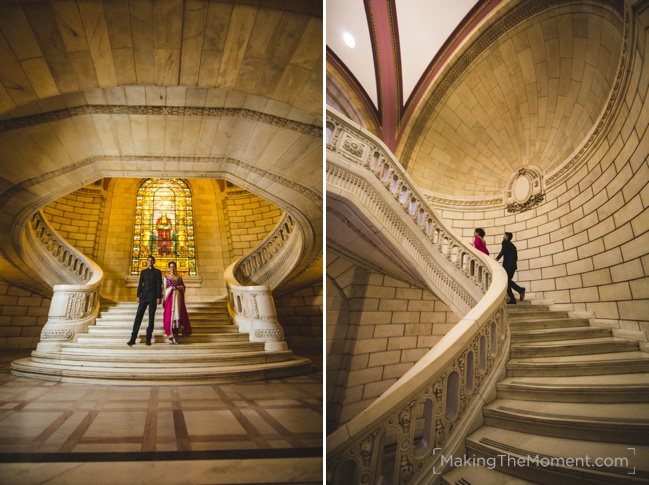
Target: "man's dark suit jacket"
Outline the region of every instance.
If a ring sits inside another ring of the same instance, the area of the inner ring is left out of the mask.
[[[147,268],[142,271],[140,275],[137,296],[140,300],[147,301],[157,300],[162,298],[162,275],[160,270],[156,268]]]
[[[497,262],[502,257],[504,257],[503,262],[503,268],[508,269],[517,269],[517,250],[515,245],[511,241],[507,240],[503,240],[501,250],[496,258]]]

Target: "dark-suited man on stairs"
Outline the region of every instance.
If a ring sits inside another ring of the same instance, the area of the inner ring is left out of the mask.
[[[498,262],[502,256],[503,258],[503,267],[507,273],[508,277],[508,283],[507,292],[509,299],[507,304],[516,304],[516,300],[512,291],[513,289],[520,294],[520,300],[522,301],[525,296],[525,289],[513,281],[513,277],[517,267],[517,248],[511,241],[514,235],[510,232],[504,232],[501,250],[496,259]]]
[[[146,345],[150,346],[154,327],[155,312],[162,299],[162,276],[161,271],[154,267],[155,259],[152,255],[147,258],[147,268],[142,271],[140,275],[137,293],[138,306],[133,327],[131,338],[127,344],[131,346],[135,344],[144,314],[148,306],[149,322],[146,333]]]

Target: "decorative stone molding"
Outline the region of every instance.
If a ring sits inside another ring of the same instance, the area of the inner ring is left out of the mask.
[[[172,106],[151,106],[143,105],[139,106],[123,105],[85,105],[17,118],[0,121],[0,132],[4,132],[45,123],[50,123],[74,117],[88,115],[132,115],[155,116],[172,116],[209,118],[223,118],[228,117],[240,118],[254,121],[312,136],[322,137],[322,128],[320,127],[244,108],[204,107]]]
[[[541,170],[537,167],[531,166],[526,168],[522,168],[515,173],[509,180],[505,194],[506,208],[508,212],[517,213],[526,211],[540,204],[544,199],[544,193],[543,178],[541,175]]]
[[[221,178],[225,172],[232,171],[231,166],[239,167],[264,178],[290,188],[306,197],[321,209],[323,205],[322,196],[309,188],[250,164],[230,157],[206,156],[181,156],[177,155],[147,156],[102,155],[100,156],[92,157],[70,164],[66,166],[25,180],[10,187],[0,194],[0,204],[6,204],[13,198],[26,191],[31,187],[46,182],[59,176],[73,172],[102,162],[115,163],[129,161],[156,163],[163,166],[173,162],[181,163],[204,163],[212,168],[205,171],[205,176],[212,175],[216,178]],[[106,176],[111,175],[107,172]]]
[[[275,227],[253,251],[239,260],[233,270],[236,280],[243,285],[263,285],[274,287],[281,283],[294,268],[299,258],[299,252],[304,244],[302,234],[295,220],[286,212]]]
[[[284,339],[284,332],[277,318],[277,314],[270,286],[239,286],[233,276],[233,268],[236,262],[228,267],[225,274],[228,291],[228,309],[234,324],[238,326],[240,333],[248,333],[250,342],[263,342],[266,351],[281,351],[289,349]]]

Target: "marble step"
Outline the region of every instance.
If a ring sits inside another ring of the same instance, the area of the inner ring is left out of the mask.
[[[89,326],[87,333],[89,335],[112,335],[117,333],[130,335],[134,326],[131,324],[129,325],[105,325],[100,327],[96,326]],[[238,327],[231,324],[226,324],[222,325],[202,325],[192,326],[192,331],[195,333],[238,333]],[[163,332],[162,326],[158,326],[154,331]],[[146,329],[146,324],[144,324],[140,328],[141,331],[143,327]]]
[[[95,320],[98,322],[110,322],[114,321],[123,322],[128,322],[133,323],[135,317],[135,313],[103,313]],[[231,320],[227,314],[219,313],[203,313],[199,314],[195,313],[190,315],[190,322],[194,323],[196,321],[214,321],[231,322]],[[162,323],[162,311],[156,312],[155,321]],[[148,314],[145,313],[143,321],[148,321]]]
[[[570,318],[568,312],[562,311],[542,311],[532,310],[521,312],[513,312],[508,309],[508,319],[514,322],[537,319],[551,319]]]
[[[211,366],[216,367],[259,364],[287,361],[291,356],[292,351],[270,352],[265,352],[263,348],[255,350],[227,349],[220,351],[212,350],[206,353],[193,352],[189,354],[179,346],[168,346],[174,348],[164,351],[147,349],[135,350],[127,354],[120,353],[108,354],[94,354],[54,353],[34,351],[30,359],[37,363],[61,365],[65,366],[126,368],[134,370],[143,370],[160,367],[171,368],[175,371],[182,368],[189,368]]]
[[[630,340],[613,337],[602,337],[598,338],[580,339],[560,341],[525,343],[511,343],[510,358],[522,358],[546,356],[578,355],[630,351],[639,351],[638,342]]]
[[[186,306],[189,308],[222,308],[227,309],[227,300],[219,300],[217,301],[208,302],[190,301],[186,301]],[[101,299],[100,302],[100,308],[119,308],[123,307],[136,308],[140,304],[136,301],[123,301],[115,302]]]
[[[220,342],[226,340],[238,340],[243,335],[243,339],[247,341],[250,337],[246,334],[240,334],[234,333],[222,333],[218,334],[210,333],[203,334],[199,333],[195,333],[187,337],[179,336],[181,343],[199,343]],[[99,335],[80,334],[77,338],[77,342],[83,344],[126,344],[130,339],[130,332],[125,332],[121,334],[117,333],[113,334]],[[166,335],[161,332],[154,332],[151,343],[158,344],[166,343],[167,339]],[[146,337],[144,333],[140,333],[136,341],[136,345],[140,344],[144,346]]]
[[[178,354],[181,350],[183,354],[189,356],[193,353],[226,352],[233,351],[239,351],[243,349],[259,351],[265,348],[264,342],[250,342],[246,337],[246,340],[226,340],[214,342],[198,343],[190,342],[188,338],[184,343],[181,338],[179,345],[171,345],[165,340],[161,340],[153,341],[151,346],[146,346],[144,340],[132,346],[128,346],[126,342],[112,343],[66,343],[62,344],[61,352],[66,354],[75,353],[79,354],[106,355],[133,355],[134,350],[143,350],[148,352],[155,351],[161,353],[169,353]]]
[[[516,477],[508,475],[495,469],[487,468],[490,464],[485,460],[483,466],[478,463],[467,466],[457,467],[441,476],[440,485],[535,485],[538,483],[529,481]]]
[[[510,359],[507,365],[507,375],[512,377],[519,376],[560,376],[583,375],[620,374],[643,372],[649,373],[649,354],[641,351],[632,351],[628,352],[622,352],[568,356],[544,357],[539,357],[524,359]]]
[[[305,374],[311,371],[311,360],[293,355],[291,358],[280,362],[268,362],[261,364],[214,366],[195,367],[191,365],[180,367],[166,367],[158,366],[141,369],[129,367],[104,366],[100,367],[86,367],[77,365],[56,365],[34,362],[30,358],[15,360],[11,365],[12,375],[31,378],[36,376],[40,379],[61,382],[141,386],[146,385],[188,385],[256,381],[281,378]]]
[[[607,441],[623,443],[649,444],[649,403],[586,403],[544,402],[501,399],[497,399],[483,408],[484,425],[541,435],[593,441]]]
[[[487,426],[483,426],[466,438],[467,454],[477,460],[484,459],[497,470],[505,472],[509,475],[541,484],[561,485],[590,484],[649,484],[649,446],[633,444],[590,441],[541,436]]]
[[[528,329],[522,330],[518,327],[511,330],[511,342],[514,344],[529,342],[538,342],[557,341],[605,337],[610,337],[612,333],[610,328],[583,326],[585,327],[575,327],[540,329]]]
[[[619,403],[624,402],[634,403],[639,402],[649,402],[649,374],[641,373],[634,374],[623,374],[575,376],[537,377],[530,376],[524,377],[507,377],[499,382],[496,387],[499,399],[514,399],[534,401]]]
[[[509,318],[508,322],[511,330],[538,330],[548,328],[586,327],[590,325],[589,320],[584,318],[567,317],[565,318],[528,319],[517,321],[513,321]]]

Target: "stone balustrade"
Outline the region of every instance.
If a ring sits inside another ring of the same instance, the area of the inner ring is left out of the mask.
[[[286,213],[272,232],[248,255],[234,262],[226,269],[225,278],[228,290],[228,307],[230,315],[241,333],[248,333],[251,341],[264,342],[266,351],[287,350],[287,345],[284,339],[284,332],[278,320],[272,292],[272,288],[283,280],[293,269],[298,262],[303,240],[301,233],[292,217]]]
[[[99,290],[103,276],[103,272],[100,267],[68,243],[49,225],[41,213],[37,212],[32,216],[23,234],[22,250],[25,260],[29,261],[33,269],[49,284],[53,287],[53,295],[48,314],[48,319],[42,330],[37,350],[57,351],[61,349],[61,343],[75,341],[78,334],[86,332],[89,325],[94,324],[99,310]]]
[[[463,318],[452,330],[398,381],[362,412],[327,437],[327,482],[333,484],[434,483],[449,461],[444,460],[460,449],[465,437],[479,419],[482,406],[488,401],[506,361],[509,347],[509,334],[504,306],[508,276],[498,264],[462,241],[428,206],[425,198],[391,153],[380,141],[333,110],[327,110],[327,140],[327,190],[344,197],[351,197],[381,225],[380,229],[389,234],[426,277],[426,284]]]
[[[237,281],[245,285],[263,285],[274,287],[288,275],[297,262],[297,253],[301,246],[302,238],[295,221],[289,214],[285,213],[274,229],[267,236],[253,251],[239,260],[234,268],[234,275]]]

